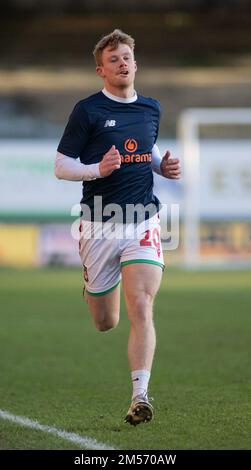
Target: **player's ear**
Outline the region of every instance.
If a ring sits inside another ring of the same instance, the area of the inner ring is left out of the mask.
[[[96,73],[102,78],[106,77],[105,76],[103,68],[103,66],[99,65],[96,67]]]
[[[137,63],[138,62],[134,61],[135,71],[136,73],[137,69]]]

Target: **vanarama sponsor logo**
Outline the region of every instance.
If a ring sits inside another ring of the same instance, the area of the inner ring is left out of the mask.
[[[147,153],[143,154],[136,154],[128,155],[130,154],[122,155],[121,156],[121,163],[134,163],[145,162],[151,162],[152,157],[151,159],[152,154],[150,153]]]
[[[124,147],[126,151],[131,153],[136,151],[138,147],[138,144],[136,140],[130,138],[125,141]]]
[[[128,153],[124,155],[121,155],[121,163],[128,163],[151,162],[152,153],[146,153],[142,154],[138,153],[135,153],[138,147],[138,142],[134,139],[130,138],[125,141],[124,146],[125,150],[130,153]]]

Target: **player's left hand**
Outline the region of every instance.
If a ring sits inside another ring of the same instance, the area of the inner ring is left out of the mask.
[[[165,178],[174,179],[180,179],[181,175],[180,162],[178,158],[172,158],[171,155],[170,151],[166,151],[165,155],[163,157],[161,162],[160,167],[162,174]]]

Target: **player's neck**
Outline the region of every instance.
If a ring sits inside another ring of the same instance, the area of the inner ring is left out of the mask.
[[[138,99],[136,91],[134,91],[134,95],[130,98],[123,98],[119,96],[117,96],[109,92],[108,92],[106,88],[104,88],[103,87],[102,92],[105,96],[111,100],[115,101],[116,102],[127,104],[135,102]]]
[[[123,88],[113,87],[107,84],[105,84],[105,87],[104,87],[107,92],[116,97],[128,99],[129,98],[131,98],[135,96],[135,91],[133,83],[130,87],[126,88]]]

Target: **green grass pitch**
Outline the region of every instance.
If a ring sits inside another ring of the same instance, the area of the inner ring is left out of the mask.
[[[149,393],[154,397],[155,420],[148,424],[143,424],[135,428],[123,423],[131,395],[131,385],[126,352],[129,326],[123,301],[121,305],[121,321],[117,328],[107,333],[96,332],[81,293],[82,281],[80,269],[60,269],[22,270],[0,269],[0,408],[18,416],[24,416],[44,424],[92,438],[118,449],[251,449],[251,374],[250,369],[251,347],[250,333],[251,327],[251,271],[188,272],[166,269],[160,291],[156,299],[154,316],[157,333],[157,346]],[[55,436],[20,426],[0,419],[0,449],[79,449],[79,447]]]

